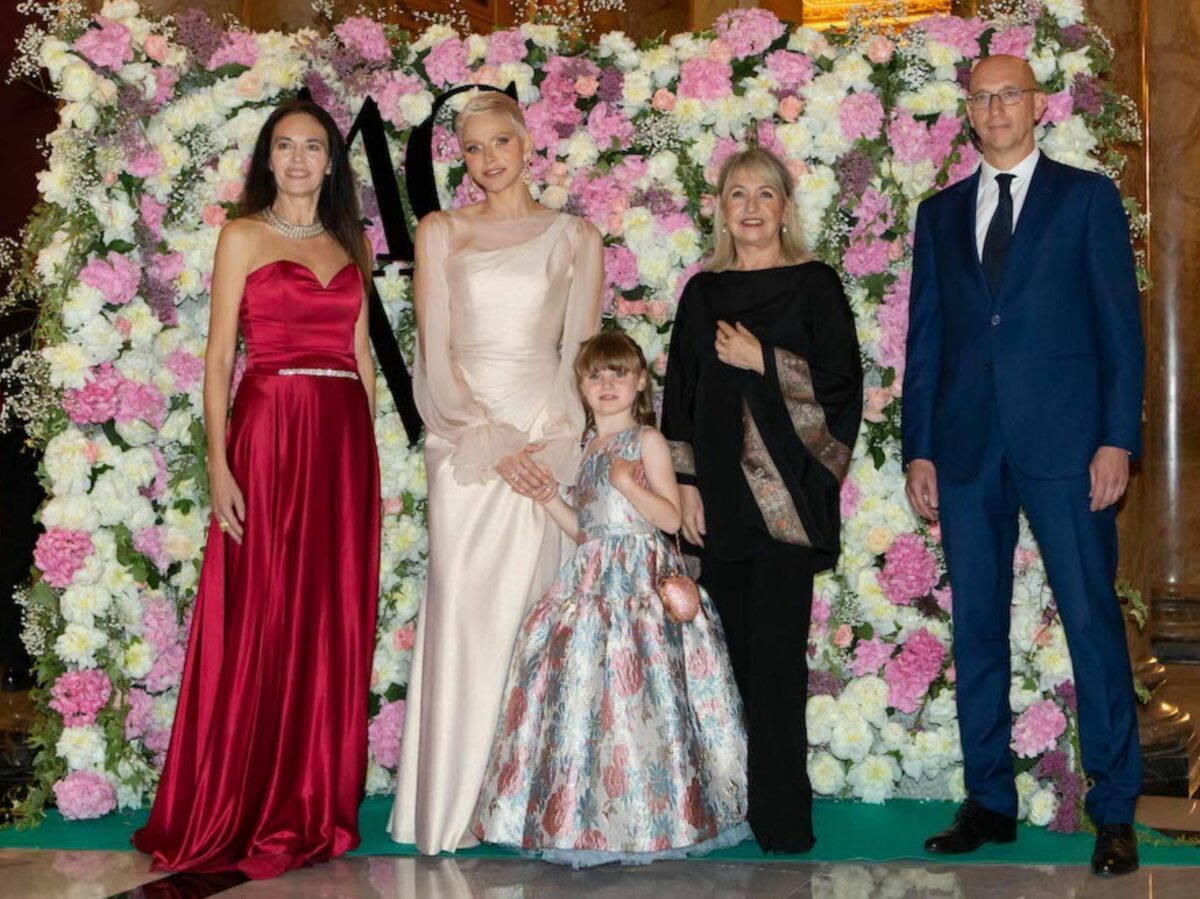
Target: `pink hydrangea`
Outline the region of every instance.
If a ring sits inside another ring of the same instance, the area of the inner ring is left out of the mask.
[[[118,406],[115,418],[118,423],[128,423],[139,420],[152,425],[157,428],[162,426],[167,406],[166,399],[160,390],[153,385],[125,378],[118,395]]]
[[[1011,27],[993,34],[989,42],[988,55],[1010,55],[1023,58],[1027,53],[1033,41],[1035,34],[1035,28],[1031,25]]]
[[[379,712],[369,723],[368,736],[370,754],[378,764],[385,768],[394,768],[399,762],[399,751],[405,716],[405,702],[401,700],[396,702],[384,703]]]
[[[125,25],[98,15],[95,20],[100,28],[90,28],[74,42],[72,47],[96,65],[115,71],[133,59],[132,40],[131,32]]]
[[[153,74],[156,86],[155,94],[151,102],[153,106],[160,107],[170,100],[174,94],[174,88],[180,77],[176,70],[167,68],[155,68]]]
[[[116,806],[116,792],[112,783],[102,774],[89,770],[73,771],[53,785],[53,790],[57,806],[64,818],[73,820],[98,818],[114,810]]]
[[[153,721],[154,701],[150,694],[140,688],[132,687],[125,694],[128,711],[125,719],[124,730],[126,739],[133,739],[141,737],[152,728]]]
[[[97,713],[106,705],[111,695],[111,683],[106,673],[98,669],[88,669],[82,671],[68,672],[59,676],[52,687],[49,706],[63,717],[64,726],[81,726],[94,724]]]
[[[455,37],[450,37],[435,45],[429,52],[424,61],[424,68],[431,82],[438,86],[447,86],[467,81],[469,77],[469,71],[466,64],[466,54],[463,41]]]
[[[786,27],[771,11],[755,8],[729,10],[717,18],[715,25],[717,36],[728,45],[736,59],[764,52],[775,41],[786,32]]]
[[[182,347],[177,347],[168,357],[166,361],[166,367],[173,377],[176,392],[185,392],[200,381],[204,373],[204,363],[202,359]]]
[[[1065,90],[1047,96],[1047,108],[1042,121],[1046,124],[1058,124],[1070,117],[1074,109],[1074,98],[1069,90]]]
[[[86,560],[94,551],[94,546],[88,533],[82,530],[71,530],[59,527],[53,527],[40,534],[34,549],[34,563],[43,574],[43,579],[53,587],[64,588],[70,585],[76,572],[83,567]]]
[[[413,75],[399,72],[384,71],[371,81],[370,93],[380,110],[381,116],[398,127],[407,127],[417,123],[406,122],[401,111],[399,102],[402,97],[422,91],[424,87],[420,79]]]
[[[234,64],[252,67],[258,59],[259,49],[253,33],[245,31],[231,31],[226,35],[221,44],[206,64],[206,68],[210,71],[214,71],[224,65]]]
[[[352,17],[344,20],[334,28],[334,32],[345,45],[356,52],[367,62],[386,62],[391,60],[391,52],[382,24],[366,17]]]
[[[602,153],[614,149],[624,149],[628,147],[634,135],[634,125],[617,108],[605,103],[599,103],[591,110],[587,120],[587,129]]]
[[[149,274],[152,279],[160,283],[169,284],[175,281],[181,274],[184,268],[184,257],[179,251],[163,254],[156,254],[151,258],[149,266]]]
[[[819,638],[825,634],[831,612],[831,608],[827,600],[820,596],[814,596],[810,616],[810,635]]]
[[[905,360],[911,276],[911,270],[905,269],[889,287],[876,311],[876,317],[881,329],[880,350],[879,360],[882,366],[894,368],[898,379],[902,380]]]
[[[678,93],[681,97],[705,100],[716,100],[729,95],[732,91],[732,70],[729,64],[697,56],[688,60],[681,65]]]
[[[946,651],[941,642],[926,629],[922,628],[910,636],[899,653],[886,662],[883,678],[889,687],[888,702],[891,707],[906,713],[915,712],[941,670]]]
[[[868,235],[880,238],[892,226],[894,215],[890,199],[884,194],[874,188],[868,188],[861,196],[852,213],[856,223],[851,233],[851,238],[855,239]]]
[[[131,155],[126,162],[125,168],[127,172],[135,177],[144,178],[156,175],[162,171],[162,159],[156,151],[149,147],[143,147]]]
[[[955,141],[962,132],[962,122],[959,117],[948,113],[942,113],[929,129],[927,135],[926,150],[935,167],[940,167],[953,151]]]
[[[160,653],[179,643],[180,631],[175,609],[171,603],[160,597],[153,597],[146,600],[143,606],[142,629],[142,636]]]
[[[141,275],[141,269],[134,260],[117,252],[111,252],[103,259],[94,256],[78,274],[81,282],[98,290],[103,294],[106,304],[121,305],[129,302],[137,293]]]
[[[873,93],[854,93],[844,99],[839,108],[839,119],[843,136],[851,141],[863,138],[873,140],[880,135],[884,120],[884,110],[878,98]]]
[[[162,544],[162,536],[161,529],[156,526],[149,526],[133,532],[132,541],[134,549],[149,559],[160,572],[165,572],[170,564],[170,558]]]
[[[764,119],[757,124],[757,143],[759,147],[770,151],[783,159],[787,160],[787,151],[779,137],[772,121]]]
[[[108,363],[103,363],[89,374],[83,388],[74,388],[65,390],[63,396],[63,407],[73,424],[100,424],[116,418],[119,405],[119,393],[124,380],[123,376]]]
[[[1053,700],[1047,699],[1033,704],[1019,715],[1012,728],[1012,745],[1017,754],[1024,758],[1033,758],[1055,747],[1058,740],[1066,730],[1066,718],[1060,707]]]
[[[848,477],[842,482],[840,490],[840,514],[843,519],[853,516],[861,499],[861,493],[852,478]]]
[[[142,681],[146,689],[155,693],[159,693],[177,686],[180,682],[186,656],[185,647],[179,644],[175,644],[159,652],[150,671]]]
[[[143,194],[139,202],[139,211],[143,223],[155,238],[161,237],[161,228],[167,207],[148,194]]]
[[[972,59],[980,55],[979,38],[990,25],[977,17],[968,19],[955,16],[938,14],[922,20],[914,27],[924,30],[928,38],[933,39],[952,47],[965,57]]]
[[[524,35],[518,30],[495,31],[489,36],[487,53],[485,59],[487,64],[498,67],[504,64],[524,61],[527,54],[526,44]]]
[[[978,166],[980,157],[978,152],[972,144],[966,143],[959,145],[956,151],[959,157],[958,162],[952,163],[947,172],[946,188],[972,175]]]
[[[606,280],[614,286],[622,290],[631,290],[638,286],[638,273],[636,256],[625,245],[614,245],[604,247],[604,268]]]
[[[884,567],[878,578],[880,585],[888,599],[894,604],[907,605],[915,600],[928,596],[939,580],[937,561],[927,548],[922,538],[913,532],[897,536],[886,553]]]
[[[905,164],[915,164],[929,157],[929,147],[928,130],[909,113],[899,110],[893,116],[887,130],[889,147],[892,154],[896,161]]]
[[[781,89],[794,89],[807,83],[812,78],[813,68],[811,60],[806,55],[786,50],[778,50],[767,55],[765,60],[767,69]]]
[[[891,657],[894,647],[876,636],[868,640],[860,640],[856,646],[853,657],[848,666],[848,670],[856,677],[860,677],[877,674]]]
[[[843,257],[843,266],[851,276],[862,277],[886,271],[889,261],[889,243],[883,240],[864,237],[850,243]]]

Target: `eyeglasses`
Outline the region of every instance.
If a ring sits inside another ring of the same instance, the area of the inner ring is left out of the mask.
[[[993,97],[999,97],[1004,105],[1009,106],[1017,105],[1022,101],[1024,92],[1037,92],[1039,89],[1020,89],[1013,87],[1006,87],[997,92],[979,91],[969,95],[966,99],[969,106],[976,109],[984,109],[990,107]]]

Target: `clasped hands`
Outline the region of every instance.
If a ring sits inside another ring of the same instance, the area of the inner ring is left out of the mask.
[[[719,361],[737,368],[765,374],[765,367],[761,343],[752,332],[739,322],[732,326],[724,321],[718,321],[714,347]]]
[[[530,443],[520,451],[503,458],[496,464],[495,469],[502,479],[518,494],[543,502],[557,494],[558,482],[549,470],[531,459],[532,454],[542,449],[545,445],[537,443]]]

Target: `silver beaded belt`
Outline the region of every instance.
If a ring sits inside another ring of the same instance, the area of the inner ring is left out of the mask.
[[[324,368],[284,368],[278,370],[277,374],[283,376],[295,376],[293,375],[345,378],[358,380],[358,375],[354,372],[345,370]]]

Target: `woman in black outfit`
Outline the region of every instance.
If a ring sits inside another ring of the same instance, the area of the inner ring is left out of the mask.
[[[702,582],[718,608],[746,711],[749,740],[749,823],[763,851],[804,852],[812,848],[811,789],[806,770],[807,646],[814,574],[833,566],[840,546],[839,484],[847,472],[862,413],[862,371],[854,319],[836,271],[805,253],[793,196],[794,183],[785,165],[770,152],[757,147],[731,157],[721,169],[714,225],[714,251],[708,266],[687,283],[675,320],[664,393],[663,432],[670,442],[681,489],[684,536],[702,552]]]

